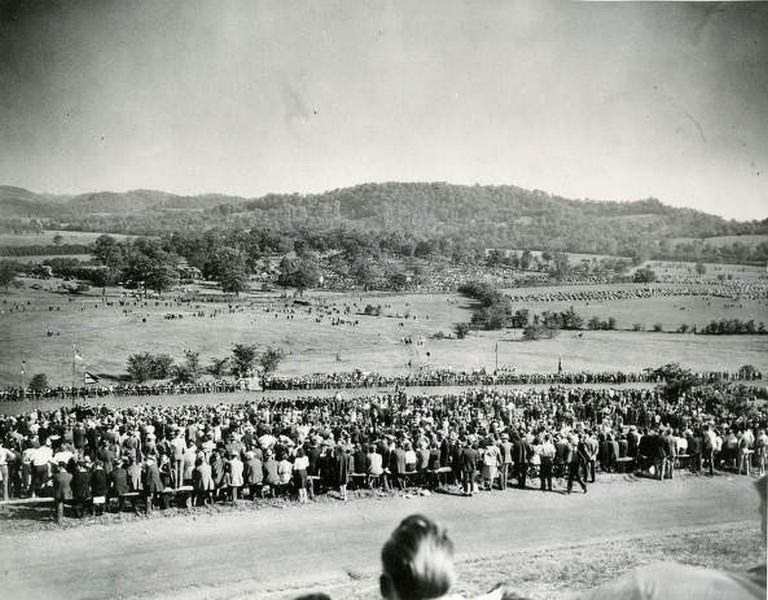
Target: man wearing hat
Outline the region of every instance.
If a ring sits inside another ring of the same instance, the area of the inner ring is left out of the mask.
[[[513,446],[510,440],[509,433],[505,432],[501,434],[501,440],[499,444],[499,448],[501,459],[500,469],[499,473],[500,479],[500,486],[502,490],[507,490],[509,472],[512,464],[512,456]]]
[[[142,482],[145,501],[145,512],[148,514],[152,512],[155,495],[163,491],[164,487],[160,474],[159,469],[154,456],[150,455],[146,459],[145,465],[142,474]]]
[[[57,522],[61,522],[64,512],[64,501],[72,499],[71,481],[73,476],[66,469],[66,463],[62,461],[58,463],[53,476],[53,495],[55,507],[54,515]]]

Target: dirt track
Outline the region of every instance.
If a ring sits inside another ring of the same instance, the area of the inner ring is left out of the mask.
[[[225,514],[143,519],[119,525],[99,525],[31,533],[6,533],[0,551],[3,596],[11,598],[96,598],[136,595],[166,595],[193,590],[200,594],[247,581],[266,591],[321,583],[377,568],[380,546],[399,519],[413,512],[424,512],[447,525],[461,559],[525,548],[548,546],[676,528],[755,520],[757,503],[749,478],[720,476],[714,479],[695,477],[663,483],[648,480],[624,481],[621,477],[592,486],[588,494],[565,495],[513,490],[477,495],[471,499],[449,495],[414,498],[353,500],[346,505],[321,504]]]

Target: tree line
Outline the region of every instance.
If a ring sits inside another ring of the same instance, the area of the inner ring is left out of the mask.
[[[245,344],[234,344],[230,356],[220,357],[211,357],[208,366],[201,365],[200,352],[185,350],[183,362],[176,364],[169,354],[154,354],[147,352],[131,354],[127,360],[127,373],[131,380],[137,383],[153,380],[171,379],[176,383],[193,383],[206,374],[218,379],[231,375],[237,378],[249,377],[255,374],[265,378],[274,372],[285,355],[282,349],[270,346],[259,353],[257,346]]]

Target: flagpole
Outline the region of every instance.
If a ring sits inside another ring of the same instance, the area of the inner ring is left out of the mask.
[[[76,358],[77,352],[76,347],[77,346],[73,345],[72,368],[72,395],[73,407],[75,404],[75,397],[76,391],[75,393],[76,375]]]

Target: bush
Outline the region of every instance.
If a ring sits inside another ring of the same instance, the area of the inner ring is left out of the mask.
[[[532,341],[540,339],[550,339],[556,336],[558,330],[547,327],[545,325],[538,323],[533,323],[524,328],[523,333],[523,339],[527,341]]]
[[[662,332],[663,330],[663,325],[660,323],[655,323],[653,326],[653,331],[656,332]]]
[[[466,322],[463,322],[454,324],[454,331],[458,339],[463,339],[467,336],[471,329],[470,324]]]
[[[637,332],[646,330],[645,329],[645,325],[640,323],[634,323],[632,327],[632,330]]]
[[[167,354],[153,355],[147,352],[130,355],[127,362],[127,371],[131,379],[139,383],[152,379],[164,379],[169,377],[172,373],[173,359]]]
[[[36,373],[31,379],[29,384],[29,388],[34,391],[43,391],[49,388],[46,373]]]

